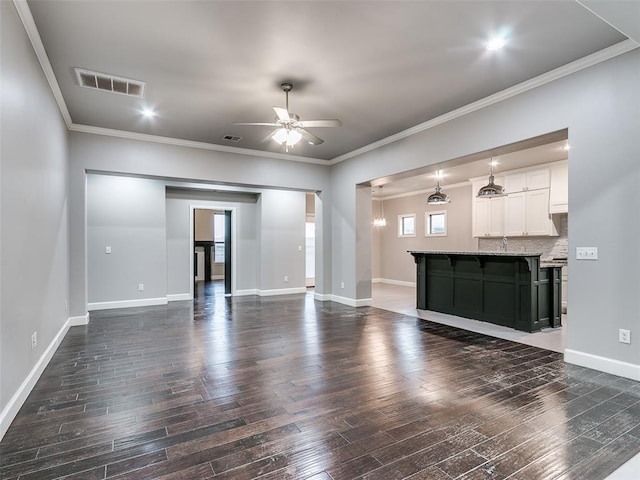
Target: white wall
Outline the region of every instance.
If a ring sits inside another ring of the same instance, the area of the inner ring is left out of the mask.
[[[165,210],[165,186],[163,181],[142,178],[89,174],[87,178],[87,260],[89,309],[135,306],[141,302],[147,304],[161,302],[167,296]],[[106,246],[111,246],[111,254],[106,253]],[[138,284],[143,284],[144,291],[138,289]]]
[[[268,294],[280,290],[296,289],[300,291],[305,291],[305,240],[306,196],[304,192],[272,190],[265,190],[261,193],[259,201],[260,209],[258,232],[260,232],[258,254],[258,291]]]
[[[68,326],[65,302],[68,298],[68,217],[67,212],[68,152],[66,127],[13,4],[5,1],[0,3],[1,38],[0,70],[2,75],[1,90],[0,163],[0,439],[44,367],[49,356],[54,350],[56,336],[65,332]],[[38,345],[31,349],[31,334],[37,331]]]
[[[640,143],[636,140],[640,126],[640,49],[630,52],[515,96],[338,164],[332,170],[332,228],[334,288],[341,277],[349,282],[349,294],[365,299],[371,293],[356,290],[356,279],[364,269],[356,261],[356,248],[366,248],[353,228],[357,221],[355,195],[356,185],[377,178],[452,159],[567,128],[572,149],[569,156],[569,189],[571,212],[569,228],[571,281],[569,285],[569,296],[572,300],[571,320],[567,329],[567,360],[640,379],[640,351],[636,344],[626,345],[618,343],[618,328],[640,332],[640,282],[637,273],[640,263],[640,217],[636,208],[640,203]],[[571,258],[576,246],[599,246],[599,261],[581,262]],[[370,205],[363,205],[358,214],[370,217]]]

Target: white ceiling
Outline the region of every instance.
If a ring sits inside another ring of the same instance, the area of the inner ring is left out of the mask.
[[[576,1],[191,1],[31,0],[27,2],[74,125],[111,129],[269,152],[284,152],[273,140],[263,141],[270,131],[269,127],[234,126],[231,121],[272,122],[272,106],[284,106],[284,96],[279,86],[282,81],[294,82],[289,108],[303,119],[340,118],[344,127],[311,130],[326,141],[317,147],[300,142],[291,154],[323,160],[331,160],[626,40],[626,36]],[[147,82],[144,100],[78,87],[74,74],[74,66]],[[492,53],[483,48],[489,37],[505,31],[509,41],[505,49]],[[141,118],[142,107],[154,107],[158,116],[151,120]],[[221,140],[225,133],[244,137],[240,144]]]

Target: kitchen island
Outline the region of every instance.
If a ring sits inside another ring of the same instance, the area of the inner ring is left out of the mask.
[[[488,322],[528,332],[538,331],[543,328],[561,326],[561,264],[541,264],[539,253],[479,252],[408,251],[414,258],[417,268],[417,309],[429,310]]]

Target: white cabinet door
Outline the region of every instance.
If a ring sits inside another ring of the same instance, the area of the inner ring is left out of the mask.
[[[526,192],[526,235],[533,236],[538,236],[551,235],[551,228],[552,224],[549,212],[549,189],[543,189]]]
[[[476,198],[474,201],[474,206],[473,237],[499,237],[503,236],[504,228],[504,196],[497,198]]]
[[[505,208],[505,236],[545,236],[558,235],[549,213],[549,189],[542,189],[511,194],[507,196]]]
[[[526,192],[520,192],[518,193],[509,194],[506,198],[505,209],[505,220],[504,235],[508,237],[515,236],[522,236],[526,235]]]
[[[504,201],[506,197],[500,197],[498,198],[493,198],[489,199],[490,212],[488,228],[488,235],[494,237],[502,237],[504,234]]]
[[[559,165],[554,165],[551,169],[550,198],[550,213],[568,213],[568,166],[566,162]]]
[[[548,168],[543,169],[535,170],[526,172],[526,190],[533,190],[544,189],[549,188],[550,184],[550,172]]]
[[[539,169],[505,175],[505,190],[507,194],[540,189],[549,188],[550,184],[550,172],[548,168]]]
[[[505,182],[504,184],[506,194],[521,192],[526,190],[527,183],[526,182],[526,174],[523,172],[519,173],[509,174],[505,176]]]
[[[473,234],[474,237],[483,237],[487,236],[488,228],[489,230],[490,212],[489,198],[476,198],[474,201],[475,211],[474,211]]]

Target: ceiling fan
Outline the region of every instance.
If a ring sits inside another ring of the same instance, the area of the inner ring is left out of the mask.
[[[289,93],[292,89],[294,85],[285,82],[281,84],[281,88],[285,92],[286,98],[286,104],[285,108],[273,106],[276,117],[275,121],[271,123],[241,122],[233,122],[234,125],[267,126],[275,127],[275,130],[268,136],[278,143],[285,146],[285,151],[296,144],[303,138],[310,144],[315,145],[323,144],[324,140],[307,130],[307,128],[328,127],[339,127],[342,125],[341,121],[336,119],[316,120],[301,120],[297,114],[289,112],[288,99]]]

